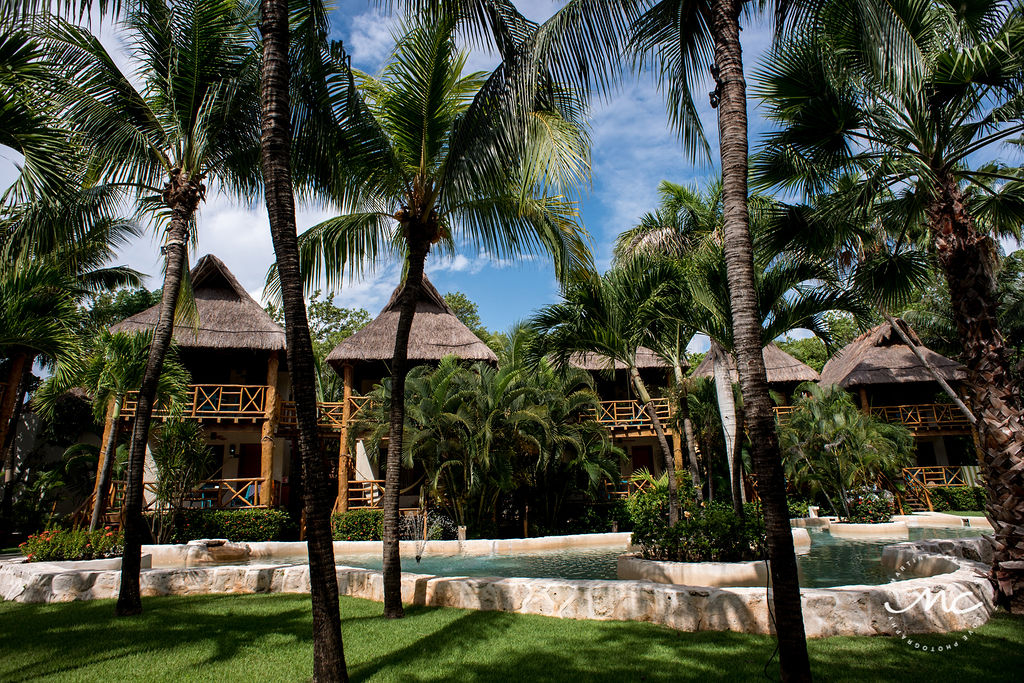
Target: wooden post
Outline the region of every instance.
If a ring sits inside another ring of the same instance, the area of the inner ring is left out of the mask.
[[[349,423],[352,415],[351,404],[351,393],[353,381],[353,367],[346,363],[343,367],[343,392],[342,423],[340,435],[338,475],[338,498],[336,508],[339,512],[347,512],[349,505],[349,483],[352,458],[348,451]]]
[[[100,499],[100,495],[101,474],[104,468],[106,457],[113,457],[113,453],[108,453],[107,447],[112,431],[116,432],[118,426],[115,422],[113,415],[115,400],[113,398],[108,404],[101,441],[96,474],[94,482],[93,503],[93,507],[90,513],[95,516],[94,510]],[[101,510],[101,516],[105,510]],[[104,501],[109,504],[109,500]]]
[[[859,391],[860,398],[861,402],[861,411],[866,415],[870,415],[870,409],[867,392],[865,386],[860,386]]]
[[[682,441],[677,429],[673,429],[671,433],[673,440],[673,455],[676,471],[680,472],[684,471],[685,467],[683,460],[683,456]]]
[[[279,357],[278,352],[272,352],[268,360],[265,403],[265,419],[262,426],[261,437],[261,476],[263,480],[260,487],[259,504],[268,507],[273,504],[273,474],[274,436],[277,426],[279,411],[279,404],[277,387],[278,383]]]

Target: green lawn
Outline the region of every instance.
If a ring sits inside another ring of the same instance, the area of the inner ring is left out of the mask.
[[[987,514],[983,511],[949,511],[944,513],[959,516],[983,517]]]
[[[403,621],[382,620],[380,603],[342,598],[345,645],[353,681],[650,681],[758,679],[775,646],[771,638],[729,633],[683,633],[644,623],[575,621],[506,613],[413,607]],[[36,606],[0,602],[0,680],[59,679],[63,681],[156,680],[307,680],[311,673],[311,622],[307,595],[251,595],[145,599],[145,615],[127,620],[114,619],[111,600]],[[815,676],[822,680],[900,680],[1016,681],[1024,667],[1024,619],[1000,615],[952,652],[918,653],[896,638],[835,638],[810,642]],[[948,643],[950,636],[922,637],[924,643]],[[776,662],[768,670],[776,678]]]

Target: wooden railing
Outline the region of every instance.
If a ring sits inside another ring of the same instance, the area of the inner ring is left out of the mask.
[[[653,422],[645,410],[642,402],[634,400],[617,400],[615,401],[601,401],[596,416],[596,421],[611,429],[626,429],[653,428]],[[655,413],[666,428],[672,416],[672,411],[668,398],[656,398],[651,401]]]
[[[266,398],[268,386],[258,385],[195,384],[189,386],[187,402],[183,413],[184,417],[201,419],[230,420],[254,420],[263,418],[266,413]],[[135,417],[139,392],[133,391],[127,394],[121,414],[123,419],[131,419]],[[158,406],[153,412],[153,417],[165,418],[168,412],[165,406]]]
[[[900,424],[915,432],[969,431],[971,425],[967,417],[953,404],[913,404],[889,406],[873,406],[869,408],[869,414],[886,422]],[[780,424],[786,424],[794,411],[794,406],[777,406],[773,409]]]
[[[636,481],[629,479],[616,482],[605,482],[605,486],[606,494],[611,498],[625,498],[637,491],[645,490],[651,485],[650,481],[644,480]]]
[[[384,480],[350,480],[348,489],[349,493],[349,509],[378,508],[382,507],[382,501],[384,493]]]
[[[237,478],[212,478],[204,481],[184,496],[183,504],[185,508],[239,509],[267,507],[259,503],[259,490],[265,479],[261,477],[241,477]],[[126,481],[113,481],[112,494],[108,500],[108,511],[116,511],[122,507],[126,489]],[[144,490],[152,495],[145,496],[143,506],[145,511],[153,511],[158,509],[159,505],[156,498],[156,483],[144,482]]]
[[[968,470],[976,470],[976,468],[967,468],[960,466],[921,466],[904,468],[903,472],[906,479],[911,480],[924,487],[967,486],[973,486],[977,484],[976,473]]]
[[[344,425],[344,402],[318,402],[318,423],[320,427],[334,431],[340,431]],[[371,404],[369,396],[350,396],[349,400],[349,420],[354,421],[365,417],[364,413]],[[294,401],[282,401],[279,425],[286,428],[297,428],[297,419]]]

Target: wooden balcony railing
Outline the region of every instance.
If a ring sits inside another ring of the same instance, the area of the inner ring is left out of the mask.
[[[874,417],[893,424],[901,424],[916,433],[959,431],[969,432],[971,426],[967,417],[953,404],[915,404],[888,406],[871,406],[868,412]],[[794,406],[775,406],[776,417],[780,424],[787,423],[794,410]]]
[[[653,423],[640,401],[632,400],[619,400],[615,401],[601,401],[596,416],[596,421],[610,429],[643,430],[653,429]],[[668,398],[659,398],[651,400],[656,414],[666,429],[672,416],[672,411]]]
[[[924,487],[971,486],[978,485],[978,466],[920,466],[904,468],[903,471],[905,479]]]
[[[340,431],[344,425],[344,402],[318,402],[318,422],[320,427],[334,431]],[[349,400],[349,421],[355,421],[364,417],[364,412],[370,404],[370,398],[366,396],[350,396]],[[286,428],[297,428],[297,419],[294,401],[282,401],[279,425]]]
[[[635,492],[647,489],[652,484],[646,480],[635,481],[631,479],[614,482],[605,482],[605,488],[607,496],[614,499],[619,498],[625,498]]]
[[[377,508],[381,508],[384,491],[384,480],[350,480],[348,489],[349,493],[349,509]]]
[[[227,420],[255,420],[263,418],[266,413],[267,386],[260,385],[194,384],[189,386],[187,401],[183,413],[184,417],[218,421]],[[121,414],[123,419],[133,419],[136,413],[138,392],[134,391],[127,394]],[[165,406],[158,406],[153,412],[153,417],[164,418],[169,414]]]
[[[212,478],[204,481],[191,491],[184,495],[183,504],[185,508],[216,509],[239,509],[267,507],[259,502],[259,490],[265,479],[260,477],[239,477],[235,478]],[[108,511],[118,511],[123,504],[126,488],[126,481],[113,481],[111,494],[108,499]],[[156,484],[152,482],[144,482],[145,493],[144,511],[155,511],[160,507],[156,498]]]

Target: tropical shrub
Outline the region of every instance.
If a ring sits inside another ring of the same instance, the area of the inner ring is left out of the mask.
[[[845,518],[852,514],[849,505],[852,493],[856,488],[876,486],[883,478],[894,480],[902,468],[910,463],[913,452],[913,438],[904,427],[878,420],[862,413],[845,390],[835,385],[827,386],[805,383],[797,389],[805,395],[796,402],[788,420],[779,427],[780,446],[784,457],[787,479],[809,496],[823,495],[831,508]]]
[[[357,509],[332,515],[331,522],[333,539],[339,541],[377,541],[382,540],[383,530],[383,511],[376,509]]]
[[[986,491],[985,487],[963,486],[953,486],[949,487],[939,487],[929,488],[928,492],[935,511],[947,511],[951,510],[962,511],[976,511],[985,509],[986,499]]]
[[[222,538],[237,542],[256,542],[284,540],[295,535],[295,525],[287,511],[278,509],[267,509],[258,508],[236,510],[186,509],[164,515],[164,525],[168,528],[167,543],[185,543],[192,540],[210,538]]]
[[[19,549],[29,562],[90,560],[121,556],[123,551],[123,531],[112,531],[109,526],[91,532],[84,529],[50,529],[28,537],[26,541],[20,544]]]
[[[186,496],[198,486],[208,474],[214,463],[213,455],[204,430],[198,420],[183,418],[182,406],[179,402],[173,406],[167,420],[154,430],[152,457],[157,470],[156,498],[161,510],[169,514],[154,515],[150,518],[153,534],[159,544],[169,542],[177,530],[176,525],[165,522],[176,519],[176,513],[182,510]],[[266,539],[244,539],[231,537],[231,540],[270,540]],[[247,529],[235,529],[236,533],[254,531]]]
[[[857,523],[883,523],[891,521],[894,511],[894,504],[891,498],[884,493],[868,492],[859,492],[850,495],[847,501],[849,512],[842,518],[842,522]]]
[[[760,510],[753,504],[744,505],[744,516],[737,515],[731,506],[716,503],[697,505],[685,492],[690,490],[688,480],[680,483],[680,495],[684,513],[675,526],[668,526],[668,502],[667,487],[662,485],[648,486],[631,494],[625,503],[633,525],[632,544],[638,548],[645,559],[690,562],[722,561],[729,562],[763,559],[765,551],[765,529]]]
[[[808,510],[809,506],[814,505],[813,501],[792,497],[788,497],[787,502],[789,514],[789,518],[804,518],[808,516]]]

